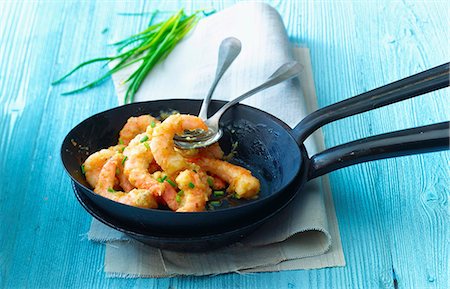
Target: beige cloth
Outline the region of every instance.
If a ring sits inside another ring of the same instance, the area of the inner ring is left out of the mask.
[[[283,63],[296,59],[303,67],[300,78],[280,84],[248,99],[245,103],[257,107],[277,116],[292,126],[299,122],[306,114],[317,107],[308,48],[293,48],[289,41],[281,19],[276,10],[264,3],[241,3],[201,20],[193,33],[179,44],[169,57],[151,72],[136,96],[135,101],[175,98],[202,98],[207,92],[214,76],[218,50],[221,40],[232,35],[242,41],[242,52],[220,82],[213,97],[215,99],[231,99],[254,87],[263,81]],[[105,271],[109,276],[126,277],[161,277],[181,275],[205,275],[232,272],[254,272],[320,268],[345,265],[336,217],[327,178],[323,177],[310,182],[286,209],[242,242],[210,252],[200,253],[182,253],[156,249],[142,244],[94,220],[88,235],[89,239],[106,243]],[[305,143],[310,154],[323,149],[323,139],[319,131]],[[133,69],[112,76],[121,102],[126,88],[122,82]]]

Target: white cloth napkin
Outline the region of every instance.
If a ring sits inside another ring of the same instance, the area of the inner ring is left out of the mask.
[[[308,48],[294,48],[289,41],[280,16],[275,9],[265,3],[241,3],[201,20],[194,32],[179,44],[166,60],[155,68],[148,76],[135,97],[135,101],[175,98],[202,98],[207,92],[214,76],[219,44],[225,37],[234,36],[242,41],[242,52],[218,85],[213,98],[227,100],[237,96],[261,83],[282,64],[295,59],[304,67],[300,78],[280,84],[248,99],[244,102],[273,114],[293,126],[317,106]],[[309,182],[306,187],[284,211],[241,242],[218,250],[202,253],[182,253],[156,249],[140,243],[94,220],[88,235],[90,240],[106,243],[105,270],[109,276],[126,277],[161,277],[181,275],[205,275],[232,272],[255,272],[319,268],[345,265],[336,217],[327,178],[323,177]],[[127,88],[122,82],[135,69],[131,67],[126,71],[122,71],[113,76],[120,104]],[[308,153],[312,154],[323,149],[323,139],[319,131],[306,142]]]

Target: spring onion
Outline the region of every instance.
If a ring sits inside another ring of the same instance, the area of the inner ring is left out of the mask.
[[[81,171],[83,175],[86,173],[84,164],[82,164],[81,167]]]
[[[141,138],[140,142],[142,143],[148,140],[150,138],[146,135],[142,138]]]
[[[213,194],[215,197],[221,197],[225,195],[225,192],[223,191],[214,191]]]
[[[165,180],[173,187],[176,187],[176,185],[172,180],[168,179]]]
[[[77,89],[63,93],[63,95],[74,94],[97,86],[107,79],[111,75],[135,63],[139,63],[139,67],[124,81],[128,86],[124,99],[125,103],[132,102],[137,91],[145,78],[155,65],[167,57],[174,48],[196,25],[201,16],[200,15],[201,10],[187,16],[182,9],[166,20],[155,24],[152,23],[158,12],[153,13],[148,27],[144,30],[140,32],[113,44],[117,47],[117,54],[110,57],[102,57],[91,59],[80,64],[59,79],[53,82],[52,85],[56,85],[62,82],[81,68],[87,65],[98,62],[114,63],[108,71],[97,79]]]
[[[195,186],[191,181],[188,185],[189,187],[193,189],[194,187],[195,189]]]
[[[125,161],[129,158],[126,156],[125,156],[122,161],[122,165],[124,165]]]

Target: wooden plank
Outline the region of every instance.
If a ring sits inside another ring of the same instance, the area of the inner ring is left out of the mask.
[[[104,247],[87,241],[83,233],[88,231],[90,218],[76,202],[59,159],[59,146],[66,132],[84,118],[117,104],[111,80],[94,90],[74,96],[62,97],[60,93],[96,76],[98,66],[85,69],[62,86],[53,87],[48,84],[80,61],[112,52],[105,44],[130,34],[146,24],[145,16],[118,16],[118,12],[148,12],[156,8],[173,11],[182,6],[192,10],[212,6],[208,1],[120,2],[91,1],[78,3],[18,2],[0,4],[0,111],[0,172],[0,209],[2,220],[0,239],[0,288],[7,288],[110,288],[122,287],[133,288],[153,287],[181,288],[394,288],[394,274],[399,288],[444,288],[449,284],[448,209],[449,183],[449,152],[380,161],[355,166],[330,174],[331,182],[347,264],[344,268],[243,275],[229,274],[216,277],[160,279],[106,279],[103,270]],[[449,32],[446,21],[447,4],[443,1],[421,2],[396,2],[292,1],[270,1],[282,14],[292,41],[305,43],[311,50],[319,103],[323,106],[449,60]],[[325,127],[324,132],[328,146],[375,134],[450,119],[448,89],[331,124]],[[218,1],[211,4],[217,9],[228,7],[236,1]]]

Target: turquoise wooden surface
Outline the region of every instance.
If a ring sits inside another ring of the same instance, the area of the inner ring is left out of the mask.
[[[20,1],[8,2],[0,1],[0,249],[0,288],[320,288],[449,288],[450,225],[449,200],[449,151],[366,163],[331,173],[330,178],[347,265],[341,268],[242,275],[232,274],[210,277],[190,277],[166,279],[109,279],[103,272],[104,247],[87,241],[85,233],[89,230],[90,217],[76,202],[59,158],[59,147],[64,136],[73,126],[90,115],[117,105],[111,80],[106,81],[101,87],[75,96],[60,96],[61,92],[73,88],[96,75],[98,67],[88,68],[64,85],[53,87],[49,83],[81,61],[113,51],[106,44],[137,31],[147,23],[147,17],[120,15],[126,12],[149,12],[156,9],[172,11],[184,6],[188,11],[212,7],[219,10],[231,5],[236,1],[132,1],[126,2],[104,1]],[[450,57],[449,3],[445,1],[288,1],[267,1],[278,9],[284,19],[291,41],[310,47],[319,105],[326,105],[448,61]],[[449,89],[446,89],[328,125],[324,129],[327,147],[359,138],[384,132],[442,121],[450,119]]]

